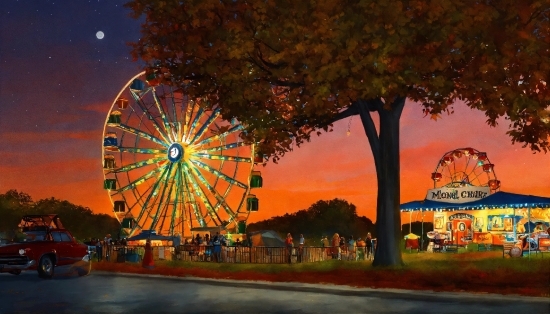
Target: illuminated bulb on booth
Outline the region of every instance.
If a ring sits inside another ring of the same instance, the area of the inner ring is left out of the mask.
[[[346,132],[347,136],[350,136],[351,132],[349,130]]]

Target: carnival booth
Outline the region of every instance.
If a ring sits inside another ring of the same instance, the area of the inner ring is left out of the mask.
[[[501,245],[506,242],[516,242],[526,236],[530,249],[537,249],[538,237],[548,237],[546,231],[550,226],[550,197],[545,197],[510,193],[499,191],[501,182],[497,180],[494,170],[494,165],[490,163],[487,154],[471,148],[462,148],[448,152],[441,158],[435,171],[431,176],[434,181],[434,189],[429,189],[424,200],[405,203],[400,206],[402,212],[433,212],[433,226],[432,239],[434,232],[438,233],[445,242],[460,246],[464,246],[470,243],[477,243]]]

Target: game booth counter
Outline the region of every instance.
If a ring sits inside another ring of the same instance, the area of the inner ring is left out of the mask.
[[[426,199],[422,201],[415,201],[401,204],[401,212],[434,212],[433,219],[434,232],[437,231],[443,238],[461,246],[471,243],[480,243],[501,245],[505,242],[515,242],[520,236],[529,235],[535,237],[541,232],[545,232],[550,225],[550,198],[544,197],[503,192],[498,192],[473,202],[455,203],[442,202]]]
[[[529,242],[528,250],[539,250],[539,238],[548,238],[547,230],[550,226],[550,197],[518,194],[500,191],[500,182],[496,178],[494,167],[490,162],[486,154],[471,148],[461,148],[446,153],[440,160],[432,177],[434,188],[428,190],[424,200],[408,202],[400,205],[401,212],[409,212],[411,221],[413,212],[419,213],[423,217],[424,212],[431,212],[433,216],[433,224],[434,230],[426,235],[431,239],[436,235],[446,243],[450,243],[458,246],[465,246],[470,243],[503,245],[511,242],[515,243],[525,238],[524,242]]]

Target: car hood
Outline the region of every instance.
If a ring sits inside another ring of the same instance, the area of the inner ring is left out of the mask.
[[[0,255],[7,254],[19,254],[19,250],[23,249],[23,250],[27,249],[31,249],[37,245],[39,244],[36,242],[27,242],[25,243],[11,243],[0,246]]]

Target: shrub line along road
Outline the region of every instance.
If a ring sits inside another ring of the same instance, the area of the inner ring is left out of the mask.
[[[223,314],[246,313],[278,314],[341,313],[349,314],[362,313],[410,313],[417,314],[470,313],[482,314],[531,313],[548,313],[550,298],[509,295],[484,294],[363,288],[325,284],[315,284],[280,282],[248,281],[124,273],[100,271],[94,271],[87,277],[62,276],[57,272],[52,280],[39,279],[35,272],[25,272],[18,276],[0,274],[0,313],[36,314],[41,313],[69,314],[76,313],[188,313]]]
[[[349,286],[328,284],[313,284],[294,282],[280,282],[254,281],[223,279],[214,279],[189,276],[185,277],[170,276],[146,274],[124,273],[117,272],[116,276],[166,279],[179,280],[189,282],[219,286],[248,288],[255,289],[320,293],[324,293],[333,295],[352,296],[364,296],[385,298],[392,297],[407,300],[425,300],[436,296],[439,301],[447,301],[452,302],[458,299],[462,302],[483,300],[488,301],[502,301],[525,302],[530,303],[537,302],[550,303],[550,298],[542,297],[532,297],[516,295],[507,295],[484,293],[454,292],[438,292],[430,290],[413,290],[382,288],[362,288]],[[103,271],[93,271],[93,274],[101,276],[113,276],[113,272]]]

